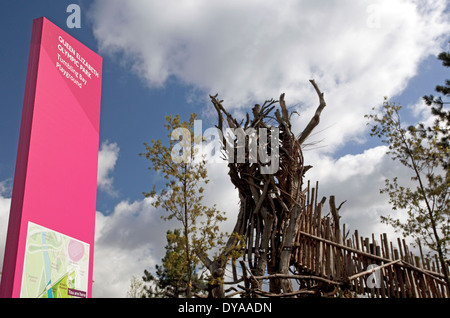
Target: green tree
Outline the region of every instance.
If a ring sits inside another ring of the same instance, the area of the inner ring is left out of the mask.
[[[130,287],[126,295],[127,298],[145,298],[146,293],[144,284],[142,280],[140,280],[134,276],[133,276],[131,280]]]
[[[212,268],[208,255],[212,250],[224,244],[223,238],[225,234],[220,232],[219,224],[226,219],[223,212],[217,210],[215,206],[209,208],[202,203],[204,187],[209,181],[207,177],[206,160],[198,154],[196,146],[202,142],[201,136],[194,136],[194,125],[197,115],[193,113],[188,121],[180,122],[180,115],[172,116],[166,116],[169,145],[165,145],[159,140],[152,140],[151,145],[144,143],[147,152],[139,154],[152,162],[150,169],[162,174],[166,181],[165,186],[158,192],[155,185],[152,191],[143,194],[147,197],[154,198],[153,206],[164,208],[169,214],[163,219],[168,220],[176,219],[182,226],[179,245],[183,247],[183,253],[180,254],[179,261],[183,263],[180,267],[186,274],[187,287],[186,292],[186,297],[192,297],[192,291],[193,277],[203,263],[210,272]],[[215,284],[216,277],[211,277],[210,282]]]
[[[375,114],[365,116],[372,122],[371,135],[380,138],[389,148],[388,152],[394,160],[398,160],[401,164],[411,170],[414,186],[405,186],[400,184],[397,177],[385,180],[385,188],[379,192],[389,194],[389,200],[394,210],[402,209],[408,213],[406,221],[390,216],[382,217],[382,222],[389,224],[398,230],[403,231],[404,236],[410,236],[423,243],[431,250],[437,253],[446,283],[450,287],[450,282],[447,264],[450,245],[450,223],[449,190],[450,179],[449,170],[449,125],[450,113],[443,107],[445,103],[441,97],[430,96],[424,96],[425,101],[431,108],[431,112],[434,118],[433,124],[428,126],[422,123],[407,127],[402,124],[400,114],[401,106],[392,104],[385,98],[381,115]],[[437,86],[436,91],[445,96],[449,94],[450,81],[446,80],[446,86]],[[449,53],[442,53],[438,56],[443,62],[444,66],[450,66]]]
[[[146,297],[153,298],[177,298],[186,294],[189,282],[187,265],[185,261],[186,256],[185,254],[184,239],[180,233],[179,229],[167,232],[167,237],[166,253],[162,261],[162,265],[156,265],[156,277],[148,271],[144,269],[143,281],[149,283],[149,285],[144,287]],[[197,273],[193,273],[190,277],[192,286],[191,291],[192,294],[201,294],[203,291],[205,283],[202,277],[199,277]]]
[[[449,154],[450,142],[449,138],[450,118],[450,111],[443,106],[450,103],[443,100],[442,98],[450,95],[450,79],[446,79],[444,85],[437,85],[435,90],[440,96],[435,96],[431,94],[423,97],[426,104],[431,107],[431,112],[435,119],[433,125],[426,127],[422,122],[418,125],[417,129],[422,138],[426,138],[431,142],[435,142],[437,147],[443,150],[442,152],[442,156],[439,156],[435,159],[439,160],[442,167],[446,172],[448,177],[450,162]],[[442,52],[438,55],[438,59],[441,60],[444,67],[450,67],[450,54],[447,52]]]

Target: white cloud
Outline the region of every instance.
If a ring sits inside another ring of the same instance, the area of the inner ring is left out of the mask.
[[[415,125],[418,123],[423,123],[425,127],[431,127],[433,126],[436,119],[436,117],[432,114],[431,110],[431,106],[426,105],[425,101],[421,97],[418,101],[406,107],[405,110],[410,112],[414,119],[412,122],[407,122],[404,126]]]
[[[160,218],[160,212],[151,205],[151,199],[145,199],[140,201],[131,202],[123,201],[117,204],[112,214],[108,215],[97,212],[96,217],[96,237],[94,250],[93,297],[125,297],[130,285],[132,276],[141,277],[145,269],[153,269],[155,264],[159,264],[163,255],[167,227]]]
[[[9,181],[2,181],[0,184],[0,265],[0,269],[3,265],[4,254],[7,230],[11,202],[11,198],[8,197],[7,193],[9,188],[8,185]]]
[[[163,86],[171,76],[201,92],[203,98],[209,93],[219,93],[228,108],[236,107],[278,96],[285,91],[288,104],[295,105],[302,102],[299,106],[302,115],[296,124],[302,128],[316,104],[316,97],[307,80],[314,78],[324,92],[329,106],[322,117],[323,127],[331,127],[327,132],[327,151],[332,151],[350,139],[355,139],[365,128],[363,116],[373,106],[380,104],[383,96],[394,96],[405,88],[409,79],[416,74],[419,63],[430,54],[436,54],[450,30],[450,20],[444,12],[446,1],[379,0],[375,1],[282,1],[212,1],[166,1],[162,2],[131,0],[126,2],[115,0],[97,0],[92,8],[94,32],[103,53],[115,56],[153,87]]]
[[[226,163],[210,163],[207,165],[208,179],[211,181],[205,189],[203,204],[209,206],[216,204],[218,210],[225,212],[227,216],[227,220],[220,225],[220,231],[231,233],[236,223],[239,210],[239,196],[238,191],[232,183],[228,174],[228,167]]]
[[[114,179],[111,175],[117,162],[120,149],[116,143],[112,143],[108,141],[106,141],[101,144],[100,150],[98,156],[98,168],[97,185],[99,189],[113,196],[117,196],[116,190],[114,190],[113,183]]]
[[[395,217],[404,218],[404,212],[399,211],[394,212],[388,201],[388,196],[379,192],[385,185],[385,180],[397,176],[402,183],[409,182],[412,173],[397,161],[393,161],[386,153],[388,149],[385,145],[366,150],[362,154],[346,155],[336,160],[324,154],[314,154],[309,158],[314,166],[306,175],[307,179],[311,180],[312,187],[319,180],[319,197],[335,195],[337,205],[346,200],[340,211],[341,222],[346,224],[351,236],[357,229],[360,235],[367,237],[374,233],[377,240],[380,234],[387,233],[390,240],[401,237],[401,233],[395,233],[393,228],[381,223],[381,216],[386,216],[390,214]]]
[[[9,181],[7,180],[0,182],[0,195],[1,195],[7,192],[8,190],[8,185]]]
[[[318,169],[312,169],[311,172],[317,180],[325,180],[328,182],[344,182],[351,178],[364,178],[374,173],[374,172],[381,163],[387,150],[388,150],[386,146],[380,146],[378,147],[372,148],[365,151],[361,154],[343,156],[336,160],[335,160],[328,156],[322,156],[316,153],[309,157],[309,161],[319,163],[314,167]]]

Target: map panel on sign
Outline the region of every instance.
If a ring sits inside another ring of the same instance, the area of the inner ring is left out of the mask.
[[[28,227],[21,293],[21,297],[26,298],[85,298],[87,295],[89,262],[89,244],[85,243],[39,225],[29,222]]]

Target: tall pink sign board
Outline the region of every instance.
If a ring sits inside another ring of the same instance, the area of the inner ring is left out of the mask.
[[[19,142],[5,252],[0,289],[0,297],[91,297],[93,264],[100,112],[102,65],[102,58],[45,18],[33,20],[33,26]]]

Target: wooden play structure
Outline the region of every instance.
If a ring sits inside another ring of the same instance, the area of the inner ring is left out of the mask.
[[[303,131],[297,135],[292,132],[289,113],[282,93],[278,101],[268,100],[262,105],[256,105],[243,121],[239,122],[226,110],[218,96],[210,96],[218,115],[217,129],[224,131],[226,127],[236,131],[266,131],[269,136],[277,129],[278,137],[265,139],[264,149],[270,152],[275,148],[274,140],[278,143],[277,156],[279,168],[275,173],[264,173],[264,169],[270,163],[258,161],[248,162],[228,161],[230,179],[239,191],[240,209],[234,232],[245,238],[245,252],[240,262],[242,269],[242,278],[239,284],[231,289],[229,295],[240,294],[244,297],[381,297],[432,298],[449,297],[449,287],[445,283],[443,272],[438,261],[426,259],[420,250],[420,255],[416,256],[409,249],[403,238],[393,242],[389,241],[386,234],[364,238],[355,230],[352,235],[340,222],[339,211],[343,204],[337,206],[333,196],[319,200],[317,182],[313,188],[309,182],[303,183],[305,172],[312,167],[304,165],[302,147],[305,141],[319,123],[321,113],[326,106],[323,94],[313,80],[310,80],[319,98],[319,104],[313,117]],[[223,134],[223,152],[230,158],[237,158],[239,147],[238,141]],[[246,145],[246,158],[250,147],[248,139]]]

